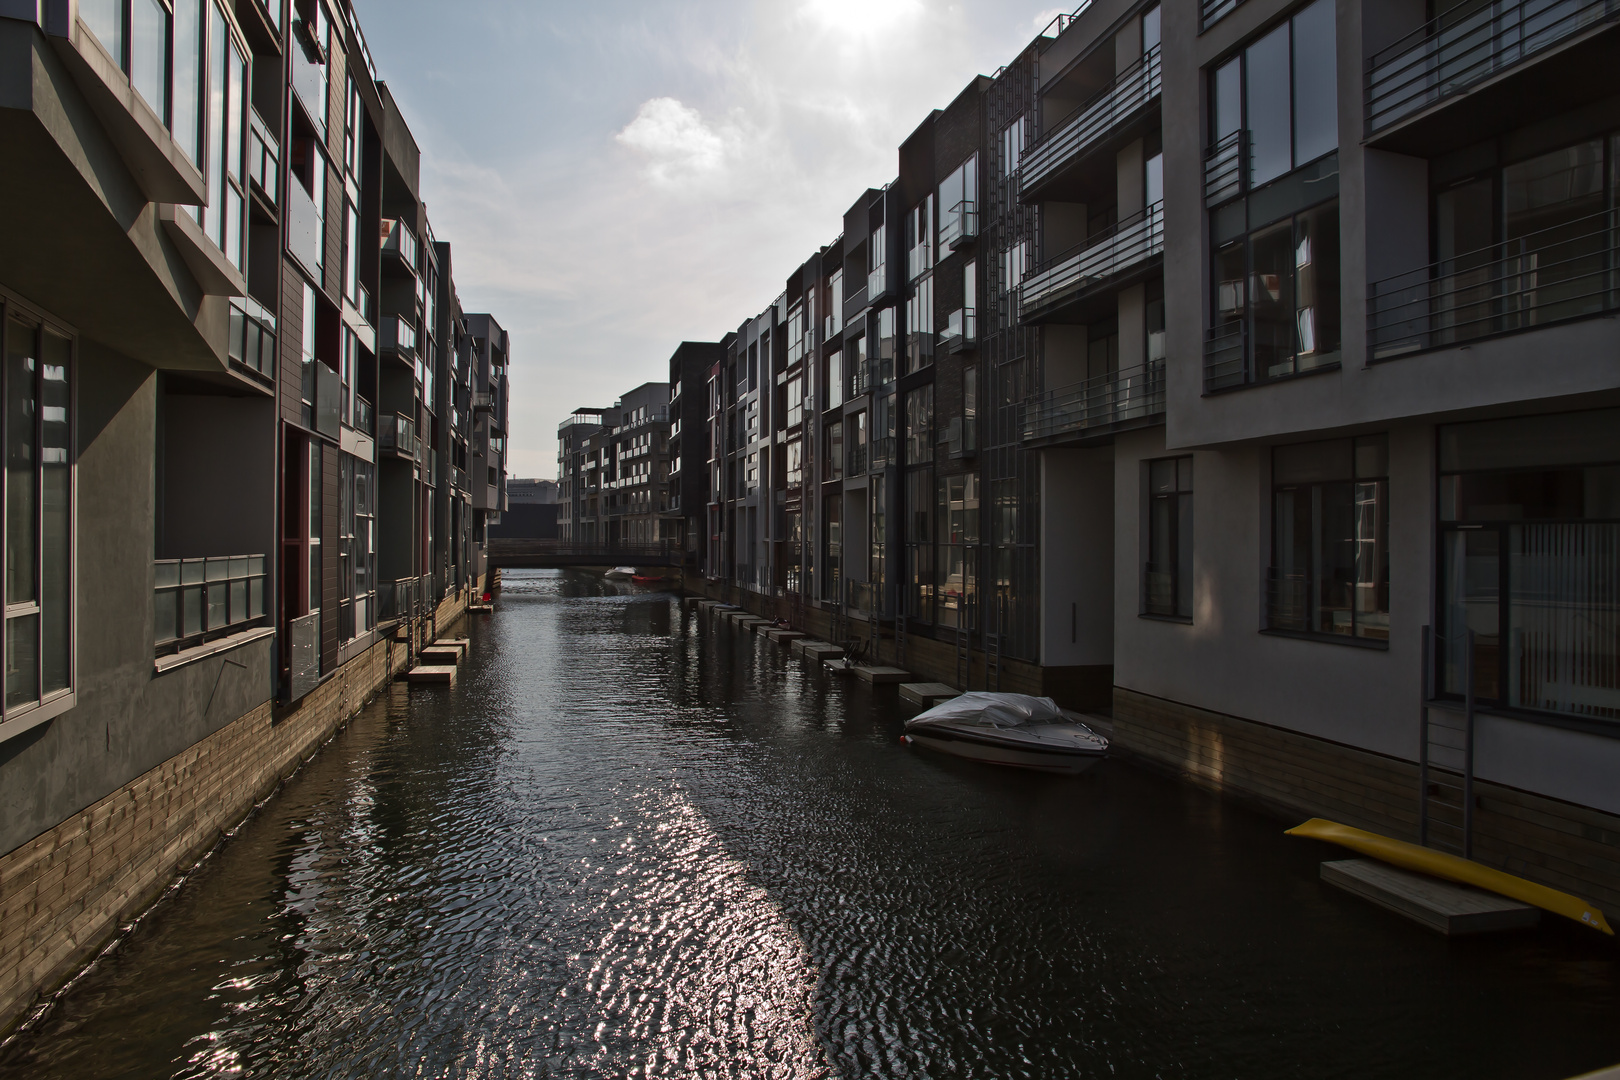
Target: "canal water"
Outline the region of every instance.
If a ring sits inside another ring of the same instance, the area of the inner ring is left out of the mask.
[[[540,571],[509,576],[496,613],[471,625],[472,652],[454,689],[396,689],[380,698],[0,1057],[0,1072],[27,1077],[1290,1077],[1400,1077],[1555,1080],[1620,1060],[1620,952],[1576,926],[1451,942],[1319,884],[1316,865],[1334,850],[1281,835],[1283,823],[1115,760],[1078,779],[1025,775],[929,755],[898,744],[904,709],[893,692],[816,673],[775,645],[684,613],[673,596]]]

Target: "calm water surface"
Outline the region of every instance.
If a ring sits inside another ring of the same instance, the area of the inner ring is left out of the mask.
[[[1049,778],[978,767],[899,746],[903,709],[893,691],[827,678],[763,641],[683,615],[671,597],[537,572],[510,575],[497,613],[471,626],[472,651],[454,690],[393,690],[360,717],[0,1060],[0,1071],[32,1077],[1388,1077],[1557,1079],[1620,1060],[1620,953],[1576,927],[1452,943],[1319,885],[1316,865],[1333,850],[1282,836],[1280,823],[1115,761],[1081,778]]]

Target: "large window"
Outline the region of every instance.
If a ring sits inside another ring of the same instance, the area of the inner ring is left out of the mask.
[[[908,616],[930,623],[935,619],[934,524],[935,508],[935,493],[933,489],[933,473],[930,468],[909,471],[905,477],[905,498],[906,586],[905,609]]]
[[[1000,134],[1001,173],[1003,177],[1013,177],[1018,169],[1026,138],[1026,118],[1020,115],[1004,128]]]
[[[841,513],[842,493],[833,493],[823,499],[822,525],[824,553],[822,580],[823,599],[829,601],[841,601],[840,591],[842,579],[841,571],[843,554]]]
[[[916,282],[912,296],[907,299],[906,306],[907,332],[906,373],[913,373],[932,363],[935,340],[934,327],[934,277],[930,275]]]
[[[72,400],[73,344],[70,338],[19,307],[6,302],[4,306],[4,438],[6,459],[4,548],[5,580],[3,729],[40,707],[39,719],[71,704],[73,677],[73,461]]]
[[[1387,437],[1377,435],[1276,447],[1273,453],[1273,559],[1268,591],[1268,629],[1386,643],[1389,630],[1388,477]]]
[[[845,378],[842,351],[833,351],[826,359],[823,398],[818,407],[824,410],[836,408],[842,405],[844,398],[844,384]]]
[[[1178,618],[1192,618],[1193,552],[1193,457],[1186,456],[1146,462],[1146,561],[1144,566],[1142,612],[1148,615]]]
[[[1338,202],[1334,200],[1259,228],[1216,249],[1213,304],[1217,333],[1231,333],[1247,344],[1242,350],[1245,362],[1237,382],[1259,381],[1302,373],[1340,362],[1340,262]]]
[[[340,505],[339,535],[340,637],[346,641],[363,635],[375,626],[376,616],[375,599],[376,545],[375,465],[344,452],[340,457],[339,493]]]
[[[905,464],[927,463],[933,460],[933,386],[929,384],[905,393]]]
[[[824,429],[825,451],[823,458],[823,480],[838,480],[843,477],[844,457],[844,423],[840,421],[827,424]]]
[[[1247,184],[1259,187],[1338,148],[1334,6],[1332,0],[1317,0],[1214,70],[1211,91],[1212,142],[1217,146],[1230,139],[1247,144]]]
[[[1442,694],[1464,694],[1469,630],[1474,631],[1474,687],[1478,700],[1499,706],[1620,721],[1620,409],[1609,410],[1445,426],[1439,432],[1440,581],[1438,602],[1437,684]]]
[[[207,234],[237,269],[246,271],[245,217],[245,133],[247,126],[248,64],[245,51],[230,22],[215,4],[208,7],[205,129],[206,153],[201,165],[207,184],[207,205],[197,210],[197,220]]]
[[[948,252],[951,245],[960,239],[973,236],[977,231],[977,175],[978,157],[976,152],[956,168],[939,186],[939,243],[943,252]]]
[[[976,556],[979,539],[979,490],[977,473],[968,473],[938,478],[938,521],[940,546],[939,623],[947,626],[970,627],[976,624],[977,592]]]

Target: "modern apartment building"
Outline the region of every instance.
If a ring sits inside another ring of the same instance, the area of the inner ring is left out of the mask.
[[[423,639],[462,608],[479,572],[477,514],[499,513],[501,454],[485,452],[482,492],[461,477],[471,410],[481,395],[496,403],[485,428],[504,436],[505,358],[474,372],[470,358],[493,320],[462,314],[450,277],[450,245],[434,242],[418,187],[420,152],[371,58],[351,8],[328,0],[51,0],[0,7],[0,124],[9,142],[0,184],[22,213],[0,235],[0,326],[6,447],[6,691],[1,714],[0,904],[0,1024],[75,969],[395,672]]]
[[[579,409],[559,426],[558,522],[562,539],[612,546],[660,544],[676,538],[670,519],[671,446],[670,384],[650,381],[626,393],[610,410]]]
[[[931,679],[1050,693],[1076,708],[1112,708],[1119,748],[1290,813],[1316,813],[1453,848],[1612,906],[1620,903],[1620,785],[1620,330],[1616,330],[1620,101],[1600,76],[1620,54],[1620,15],[1601,3],[1505,4],[1433,15],[1421,2],[1213,0],[1195,6],[1098,0],[1056,21],[994,76],[977,78],[900,144],[896,180],[855,199],[836,238],[795,270],[771,307],[741,325],[708,376],[707,506],[682,500],[689,527],[703,531],[704,574],[715,592],[839,636],[859,636]]]

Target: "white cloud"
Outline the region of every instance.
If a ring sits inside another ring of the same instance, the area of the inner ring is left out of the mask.
[[[501,10],[501,33],[427,0],[397,0],[408,7],[366,33],[423,151],[423,190],[437,236],[452,242],[455,280],[467,309],[491,311],[513,335],[512,470],[519,475],[554,476],[556,424],[577,406],[604,406],[642,381],[667,378],[667,359],[681,340],[716,340],[770,303],[794,268],[840,232],[842,214],[862,191],[895,178],[898,145],[932,109],[948,103],[978,73],[992,71],[1028,42],[1036,2],[997,0],[974,9],[957,0],[730,0],[704,5],[675,4],[644,15],[638,6],[511,5]],[[494,49],[474,71],[445,58]]]
[[[675,187],[685,181],[721,171],[737,141],[736,132],[723,135],[708,126],[697,111],[670,97],[659,97],[643,102],[634,119],[614,136],[619,143],[640,153],[647,159],[646,175],[656,184]]]

